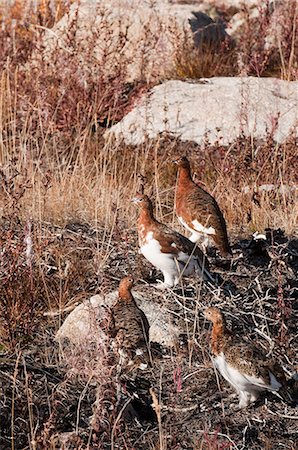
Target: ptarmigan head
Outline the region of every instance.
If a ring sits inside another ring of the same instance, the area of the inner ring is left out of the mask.
[[[217,324],[218,325],[223,323],[224,321],[223,315],[219,309],[214,307],[209,307],[204,311],[204,315],[206,319],[210,320],[213,324]]]
[[[183,168],[190,169],[190,165],[189,161],[186,156],[183,156],[178,158],[173,161],[177,166]]]
[[[138,192],[135,197],[131,199],[131,202],[135,204],[142,209],[149,209],[147,210],[153,211],[153,207],[151,202],[148,196],[143,194],[139,194]]]
[[[119,287],[119,298],[125,300],[130,300],[132,297],[131,290],[133,286],[134,282],[134,280],[132,276],[130,275],[121,280]]]

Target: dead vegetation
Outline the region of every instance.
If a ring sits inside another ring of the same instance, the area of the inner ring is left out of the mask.
[[[281,2],[275,10],[270,1],[259,2],[257,15],[251,14],[250,9],[244,2],[238,13],[238,20],[241,24],[237,33],[236,39],[224,39],[218,47],[203,42],[198,46],[191,45],[186,38],[178,48],[176,56],[176,70],[179,78],[198,78],[220,76],[239,76],[276,77],[287,80],[297,80],[298,31],[296,26],[298,10],[296,2]],[[222,9],[218,11],[217,21],[228,22],[231,17],[231,13],[236,13],[226,8],[223,3]]]
[[[214,292],[197,284],[195,279],[186,281],[183,290],[160,292],[150,285],[158,276],[141,256],[136,258],[136,236],[134,231],[122,230],[110,247],[109,257],[104,266],[88,271],[88,265],[96,262],[96,236],[103,230],[95,230],[83,224],[70,224],[63,228],[44,228],[43,234],[48,236],[47,246],[39,253],[36,245],[37,235],[32,233],[34,253],[31,270],[33,274],[39,273],[46,281],[47,301],[36,305],[32,315],[30,286],[24,284],[19,296],[13,295],[13,280],[2,280],[1,297],[23,309],[16,322],[8,320],[13,333],[2,333],[1,367],[1,403],[2,419],[1,438],[3,448],[12,448],[12,436],[17,448],[60,448],[65,441],[65,448],[111,448],[112,431],[114,448],[175,448],[180,449],[201,448],[239,448],[244,445],[262,449],[269,441],[272,449],[280,443],[288,449],[294,449],[297,410],[293,407],[287,406],[271,394],[249,410],[236,412],[232,408],[233,399],[226,395],[233,392],[222,379],[216,378],[208,353],[208,326],[200,312],[208,305],[217,305],[226,312],[233,329],[280,361],[293,388],[295,383],[293,376],[297,369],[297,239],[289,239],[281,232],[268,231],[268,245],[265,249],[254,241],[233,239],[234,261],[229,268],[222,267],[222,261],[215,256],[210,256],[213,269],[222,276],[227,291]],[[162,303],[171,313],[173,322],[181,329],[179,345],[171,350],[166,348],[155,360],[150,379],[161,408],[159,426],[146,422],[127,425],[117,418],[114,366],[108,347],[99,334],[91,347],[85,342],[79,347],[62,349],[54,341],[55,333],[66,314],[86,297],[98,292],[109,292],[118,287],[119,279],[131,271],[139,278],[139,287],[148,301]],[[29,316],[31,327],[25,340],[25,331]],[[18,261],[25,255],[26,247],[24,243]],[[9,243],[14,249],[18,233]],[[55,310],[55,315],[43,314]],[[272,426],[277,432],[272,436]],[[2,326],[6,323],[2,315]]]
[[[240,139],[229,147],[180,143],[165,136],[136,148],[104,141],[102,133],[112,120],[119,120],[149,85],[143,82],[128,85],[125,80],[125,63],[109,77],[98,68],[96,83],[93,77],[82,82],[77,53],[60,56],[49,68],[42,62],[31,72],[24,67],[42,39],[43,27],[52,27],[68,9],[71,2],[63,1],[49,2],[15,2],[10,7],[1,7],[0,52],[0,209],[1,213],[0,264],[0,447],[4,449],[112,448],[157,449],[275,449],[281,444],[287,449],[295,449],[297,409],[287,407],[270,395],[253,409],[236,413],[230,409],[229,388],[221,379],[216,379],[208,354],[208,328],[199,312],[204,306],[215,304],[229,313],[236,329],[277,357],[285,368],[289,379],[297,372],[297,184],[297,143],[294,136],[281,146],[275,143],[270,135],[262,142]],[[113,367],[106,342],[94,347],[75,349],[66,356],[53,339],[68,311],[93,294],[116,289],[121,277],[131,271],[135,274],[149,300],[165,303],[182,330],[180,347],[165,351],[152,375],[156,408],[160,407],[158,424],[126,424],[117,416]],[[134,226],[135,212],[129,201],[138,188],[138,173],[146,176],[146,190],[152,193],[158,218],[179,229],[173,213],[173,200],[176,175],[172,157],[186,153],[191,158],[198,183],[215,195],[224,212],[232,240],[235,259],[231,266],[222,266],[216,255],[211,256],[211,265],[228,285],[230,294],[217,296],[191,279],[183,291],[160,294],[150,285],[157,276],[138,253]],[[246,42],[240,41],[242,67],[248,75],[279,75],[286,79],[297,79],[295,10],[283,16],[284,38],[276,55],[264,53],[264,33],[254,31],[255,23],[244,22]],[[239,48],[232,45],[213,53],[205,49],[177,51],[177,77],[232,76],[239,72]],[[250,241],[251,232],[267,229],[268,247],[260,248]],[[265,27],[267,11],[263,10],[264,21],[257,25]],[[285,8],[294,8],[294,2],[288,2]],[[59,312],[53,316],[45,314],[52,311]]]

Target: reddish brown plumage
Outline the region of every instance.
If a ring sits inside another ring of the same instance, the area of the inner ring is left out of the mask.
[[[134,302],[133,296],[132,295],[131,290],[133,286],[134,281],[132,277],[130,276],[129,276],[122,279],[119,285],[119,292],[118,290],[119,295],[119,299],[128,302]]]
[[[227,329],[225,320],[223,314],[216,308],[211,307],[206,310],[204,314],[207,319],[211,321],[213,325],[212,329],[211,338],[211,348],[213,355],[217,356],[225,349],[230,342],[232,337],[231,332]]]
[[[148,232],[153,232],[154,237],[160,244],[161,248],[161,252],[166,253],[178,254],[181,250],[181,246],[185,251],[194,254],[201,258],[205,258],[199,248],[194,249],[194,244],[182,235],[171,229],[167,226],[157,221],[153,214],[153,206],[147,195],[139,195],[141,200],[140,205],[141,209],[139,217],[137,221],[137,225],[139,233],[140,245],[141,247],[144,243],[145,239]],[[181,245],[178,247],[173,247],[173,243],[173,242]],[[208,262],[206,259],[205,266],[208,270]]]
[[[181,157],[174,162],[178,165],[178,178],[176,192],[175,207],[177,216],[188,229],[197,232],[193,222],[197,221],[201,225],[206,228],[212,227],[215,231],[215,234],[210,235],[215,244],[219,249],[222,255],[225,256],[232,254],[228,239],[225,220],[221,211],[215,199],[210,194],[200,187],[192,180],[190,164],[186,157]]]
[[[133,201],[139,206],[140,210],[139,216],[137,221],[137,225],[139,240],[140,250],[149,261],[163,272],[164,278],[168,280],[165,283],[172,287],[176,283],[180,273],[188,270],[191,264],[195,264],[197,270],[203,274],[203,278],[212,282],[215,282],[209,271],[209,265],[206,257],[197,246],[184,236],[172,229],[156,220],[153,213],[153,206],[147,195],[137,194]],[[160,262],[161,255],[167,255],[170,259],[172,258],[174,262],[172,269],[167,270]],[[154,242],[150,250],[144,252],[144,247],[149,245]]]

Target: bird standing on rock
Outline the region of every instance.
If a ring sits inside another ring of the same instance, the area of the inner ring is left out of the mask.
[[[144,313],[137,305],[131,291],[134,281],[132,276],[127,276],[120,281],[118,299],[111,309],[111,319],[109,330],[111,337],[114,338],[113,346],[119,357],[119,361],[117,367],[117,401],[116,408],[123,417],[125,421],[131,421],[135,420],[156,422],[156,415],[151,405],[152,401],[150,390],[152,384],[151,361],[149,349],[149,323]]]
[[[209,244],[209,240],[213,241],[223,256],[231,255],[232,252],[229,244],[225,220],[221,211],[215,199],[210,194],[200,187],[192,180],[190,164],[187,158],[184,156],[173,161],[178,165],[178,176],[175,201],[175,208],[178,219],[183,226],[192,233],[189,239],[193,242],[197,242],[204,236],[202,246],[206,249]]]
[[[127,276],[121,280],[119,287],[119,292],[117,302],[112,306],[111,313],[112,311],[111,323],[109,329],[111,337],[114,338],[114,344],[120,356],[120,363],[121,370],[124,368],[131,369],[138,368],[144,370],[150,364],[150,360],[148,348],[149,342],[149,323],[145,314],[137,305],[131,291],[134,281],[132,276]]]
[[[204,279],[214,283],[214,280],[209,271],[209,267],[207,259],[200,249],[192,242],[182,235],[156,220],[153,213],[153,206],[147,195],[139,194],[131,200],[140,207],[140,213],[137,222],[140,250],[148,261],[163,273],[164,279],[164,286],[169,287],[173,287],[178,283],[181,276],[197,273]]]
[[[204,317],[212,322],[211,349],[216,367],[225,379],[232,385],[239,395],[239,408],[244,408],[257,400],[261,391],[269,391],[278,392],[284,400],[291,402],[292,400],[287,388],[285,376],[283,370],[277,362],[270,359],[255,347],[235,337],[231,331],[227,328],[224,316],[217,308],[211,307],[204,311]]]

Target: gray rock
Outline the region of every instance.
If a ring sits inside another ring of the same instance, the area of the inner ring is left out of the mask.
[[[55,339],[58,342],[62,343],[66,341],[79,346],[83,343],[98,341],[105,341],[107,338],[102,330],[99,329],[97,320],[105,316],[105,307],[110,306],[115,302],[118,295],[118,291],[114,291],[107,295],[96,295],[76,307],[67,317],[57,332]],[[156,342],[162,345],[171,347],[177,343],[180,332],[179,328],[172,323],[172,318],[168,311],[162,306],[147,298],[146,294],[139,290],[133,290],[133,294],[139,307],[143,310],[147,317],[150,325],[149,337],[151,342]]]
[[[272,133],[274,138],[278,142],[283,142],[293,131],[297,136],[298,82],[290,82],[272,78],[236,77],[218,77],[195,82],[177,81],[168,81],[153,88],[151,92],[143,97],[138,105],[117,124],[106,132],[106,136],[113,135],[118,139],[122,139],[128,144],[138,145],[148,138],[152,139],[163,133],[167,133],[184,141],[193,141],[201,145],[207,140],[212,144],[218,141],[224,145],[229,144],[242,135],[255,138],[264,138],[268,133]]]

